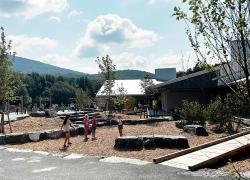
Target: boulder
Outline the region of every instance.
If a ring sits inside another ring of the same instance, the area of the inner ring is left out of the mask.
[[[175,126],[180,129],[183,129],[186,124],[187,126],[188,121],[186,120],[180,120],[175,122]]]
[[[118,137],[115,139],[115,143],[114,148],[117,150],[142,150],[143,148],[143,140],[141,138],[134,136],[126,136],[124,137]]]
[[[41,133],[39,132],[36,132],[32,133],[28,133],[29,141],[36,142],[40,140],[40,137]]]
[[[45,117],[56,117],[57,116],[57,112],[55,110],[51,109],[45,109],[44,113],[45,111]]]
[[[6,144],[6,136],[2,134],[0,134],[0,145],[2,145]]]
[[[84,135],[84,127],[80,125],[78,125],[80,126],[76,128],[76,134],[79,135]],[[91,127],[89,127],[88,132],[88,134],[91,134],[92,130]]]
[[[163,148],[175,148],[179,149],[188,148],[189,146],[187,138],[183,136],[169,136],[161,135],[158,135],[154,136],[154,141],[156,145],[156,147]]]
[[[204,127],[200,125],[187,125],[185,126],[184,127],[184,131],[188,133],[190,133],[194,135],[201,136],[208,136],[208,133]]]
[[[32,117],[45,117],[45,112],[43,111],[37,111],[35,112],[31,112],[30,115]]]
[[[61,130],[48,130],[50,131],[46,131],[46,135],[47,139],[57,139],[63,137],[63,131]]]
[[[48,139],[47,136],[47,132],[41,132],[40,137],[39,135],[39,140],[44,140]]]
[[[144,140],[143,141],[143,145],[145,149],[155,149],[156,147],[156,145],[154,141],[154,138],[149,138]]]
[[[75,129],[73,128],[71,129],[70,130],[70,136],[77,136],[78,135],[78,131],[76,127]]]
[[[16,144],[27,143],[29,141],[29,137],[27,133],[13,133],[6,135],[6,144]]]

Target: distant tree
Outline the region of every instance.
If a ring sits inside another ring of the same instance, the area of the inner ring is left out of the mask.
[[[109,110],[111,110],[109,106],[111,100],[110,95],[111,95],[112,87],[114,86],[115,80],[115,72],[116,68],[114,64],[113,66],[113,62],[110,58],[109,55],[106,55],[106,57],[102,57],[101,60],[98,56],[96,61],[101,71],[102,80],[104,81],[104,92],[108,97],[106,105],[106,109]]]
[[[77,89],[76,92],[76,96],[75,94],[76,98],[76,102],[78,106],[79,106],[82,110],[83,108],[88,106],[91,100],[91,99],[88,92],[86,91],[81,90],[83,89]]]
[[[118,109],[120,111],[123,109],[124,105],[125,104],[127,99],[126,95],[127,93],[126,89],[123,87],[123,85],[119,86],[121,87],[118,87],[116,94],[116,96],[114,100],[114,103],[115,105]]]
[[[154,83],[153,82],[153,81],[149,74],[146,74],[142,80],[141,78],[140,84],[141,92],[145,94],[146,95],[152,95],[156,93],[157,91],[157,90]]]
[[[131,111],[134,110],[135,105],[136,103],[136,99],[134,97],[130,96],[129,96],[127,97],[126,98],[126,102],[125,100],[124,106],[127,111]]]
[[[75,88],[66,82],[57,81],[50,89],[50,91],[52,98],[53,103],[60,104],[68,104],[69,102],[69,98],[74,98],[75,96]]]

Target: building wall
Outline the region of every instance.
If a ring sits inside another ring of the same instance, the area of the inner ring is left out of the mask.
[[[212,92],[211,94],[200,91],[166,91],[161,94],[162,107],[165,111],[169,112],[176,108],[181,106],[183,102],[183,100],[193,101],[197,101],[203,104],[207,104],[211,99],[215,97],[215,96]]]

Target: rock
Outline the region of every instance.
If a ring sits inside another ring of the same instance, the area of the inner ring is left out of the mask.
[[[29,141],[29,137],[28,134],[24,133],[12,133],[7,135],[6,136],[6,144],[16,144],[27,143]]]
[[[31,112],[30,115],[32,117],[45,117],[45,112],[43,111],[38,111],[36,112]]]
[[[2,134],[0,134],[0,145],[5,145],[6,143],[6,136]]]
[[[188,121],[186,120],[180,120],[175,122],[175,126],[180,129],[183,129],[186,124],[187,126]]]
[[[35,133],[28,133],[29,140],[33,142],[36,142],[40,140],[40,137],[41,133],[33,132]]]
[[[44,113],[45,111],[45,117],[56,117],[57,116],[57,112],[55,110],[51,109],[45,109]]]
[[[40,141],[48,139],[47,136],[47,132],[41,132],[39,139]]]
[[[115,139],[115,143],[114,148],[117,150],[142,150],[143,148],[143,140],[141,138],[134,136],[126,136],[124,137],[118,137]]]
[[[118,125],[118,124],[117,120],[112,119],[110,120],[106,120],[109,121],[110,125]]]
[[[73,129],[75,128],[71,129],[70,130],[70,136],[77,136],[78,134],[77,128]]]
[[[143,145],[145,149],[155,149],[156,147],[156,143],[155,145],[154,139],[145,139],[147,140],[143,141]]]
[[[189,146],[187,138],[183,136],[167,136],[161,135],[158,135],[154,136],[154,141],[156,145],[156,147],[163,148],[175,148],[179,149],[188,148]]]
[[[76,129],[78,135],[83,135],[84,133],[84,127],[82,126],[80,126],[77,128]]]
[[[61,130],[48,130],[50,131],[46,131],[47,140],[48,139],[57,139],[63,137],[63,131]]]
[[[188,133],[190,133],[194,135],[201,136],[208,136],[208,133],[204,127],[200,125],[187,125],[185,126],[184,127],[184,131]]]
[[[84,135],[84,127],[79,125],[80,126],[76,128],[76,131],[77,135]],[[91,134],[92,130],[91,127],[89,127],[88,134]]]

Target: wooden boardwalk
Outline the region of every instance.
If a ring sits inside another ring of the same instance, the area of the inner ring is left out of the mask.
[[[163,165],[164,165],[178,168],[188,170],[196,170],[202,167],[210,165],[222,159],[230,158],[230,157],[250,148],[250,134],[246,134],[246,135],[241,136],[221,143],[204,148],[175,158],[159,163]]]

